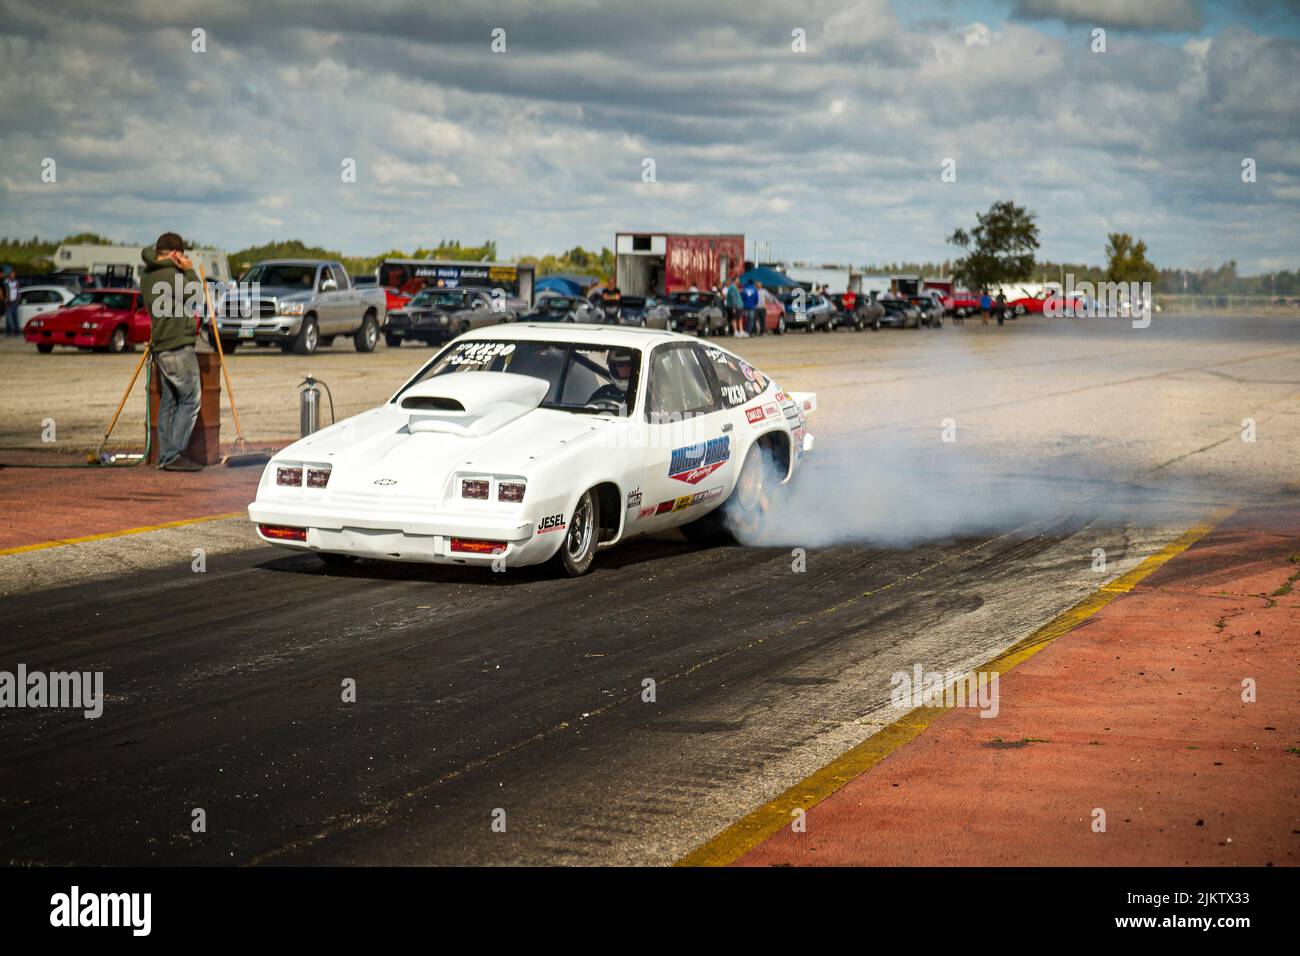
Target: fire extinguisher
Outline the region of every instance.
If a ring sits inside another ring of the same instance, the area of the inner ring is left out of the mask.
[[[319,402],[320,390],[316,387],[317,383],[324,388],[328,397],[331,414],[331,425],[335,420],[332,393],[326,383],[311,376],[307,375],[300,384],[300,437],[306,437],[320,428],[320,407]]]

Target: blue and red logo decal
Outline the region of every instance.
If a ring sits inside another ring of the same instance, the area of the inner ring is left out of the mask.
[[[730,459],[730,436],[724,436],[704,442],[672,450],[668,473],[670,478],[692,484],[696,484],[714,472]]]

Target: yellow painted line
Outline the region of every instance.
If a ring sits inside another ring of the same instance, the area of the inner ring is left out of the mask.
[[[677,866],[727,866],[790,824],[795,808],[807,811],[911,741],[951,709],[940,707],[915,708],[764,805],[757,808],[678,861]],[[1053,641],[1083,623],[1116,598],[1130,590],[1172,558],[1188,549],[1230,514],[1233,508],[1214,514],[1207,522],[1192,528],[1124,574],[1105,585],[975,671],[1005,673],[1040,651]]]
[[[190,525],[239,517],[246,517],[246,511],[236,511],[139,527],[72,538],[55,540],[0,550],[0,556],[4,556],[102,540]]]

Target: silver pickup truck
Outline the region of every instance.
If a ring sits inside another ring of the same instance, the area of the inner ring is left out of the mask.
[[[221,345],[228,353],[244,343],[278,344],[283,351],[312,355],[321,344],[328,348],[339,335],[351,336],[358,352],[372,352],[387,321],[386,291],[377,287],[356,287],[339,262],[315,260],[266,260],[256,264],[216,302]]]

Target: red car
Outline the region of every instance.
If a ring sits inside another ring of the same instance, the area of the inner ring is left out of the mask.
[[[786,331],[785,308],[781,300],[764,289],[759,290],[760,301],[764,309],[765,323],[765,331],[771,333],[782,334]]]
[[[394,287],[384,287],[386,298],[386,311],[390,312],[403,309],[410,301],[414,295],[407,294]]]
[[[968,292],[959,291],[949,295],[943,296],[941,303],[946,313],[960,318],[978,313],[980,309],[980,299],[978,295],[972,295]]]
[[[126,352],[135,345],[148,342],[150,335],[150,317],[144,307],[140,291],[131,289],[89,289],[77,295],[60,309],[42,314],[28,321],[24,331],[25,340],[36,345],[40,353],[50,353],[56,345],[113,352]]]

